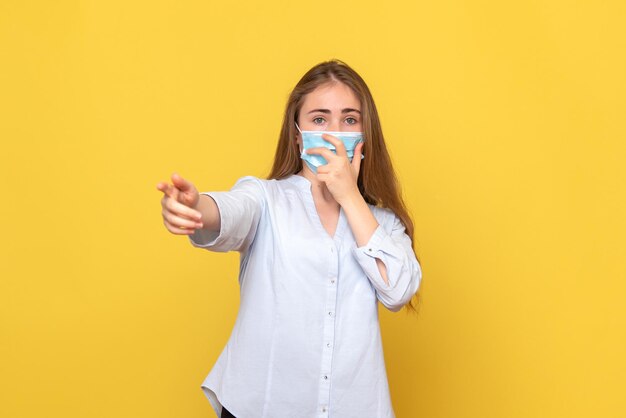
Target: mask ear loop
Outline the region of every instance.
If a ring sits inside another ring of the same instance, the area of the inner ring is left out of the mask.
[[[297,123],[298,122],[294,122],[299,132],[302,134],[302,132]]]

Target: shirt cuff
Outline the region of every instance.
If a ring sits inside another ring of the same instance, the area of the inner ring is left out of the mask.
[[[216,203],[220,212],[220,231],[208,231],[200,229],[195,231],[195,233],[188,236],[190,241],[193,246],[197,247],[210,249],[219,245],[224,239],[223,237],[225,228],[224,222],[224,218],[221,214],[219,198],[215,196],[221,192],[203,192],[199,194],[211,197]]]
[[[383,254],[387,253],[401,259],[403,254],[399,254],[397,246],[393,244],[391,237],[382,226],[379,224],[367,243],[360,247],[354,246],[353,252],[359,256],[367,256],[375,258],[383,258]]]
[[[372,280],[375,287],[379,289],[387,289],[393,287],[391,281],[388,285],[384,280],[376,262],[376,258],[381,259],[387,267],[385,250],[389,250],[385,244],[388,239],[390,239],[389,235],[380,224],[379,224],[367,243],[359,248],[355,243],[352,250],[354,256],[365,272],[368,277]],[[395,247],[390,250],[395,252]]]

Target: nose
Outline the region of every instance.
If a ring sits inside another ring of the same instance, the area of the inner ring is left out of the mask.
[[[329,131],[336,131],[334,132],[340,131],[340,126],[339,121],[335,120],[333,120],[327,125],[326,129]]]

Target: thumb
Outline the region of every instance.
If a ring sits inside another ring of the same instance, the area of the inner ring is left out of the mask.
[[[174,186],[182,192],[186,192],[192,190],[194,187],[191,183],[183,178],[178,174],[174,173],[171,178],[174,185]]]
[[[172,176],[172,181],[174,184],[177,194],[176,199],[180,202],[189,207],[193,207],[197,204],[199,199],[199,195],[194,185],[190,182],[184,179],[175,172]]]

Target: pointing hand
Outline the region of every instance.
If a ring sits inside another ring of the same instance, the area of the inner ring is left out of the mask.
[[[181,235],[189,235],[194,233],[196,229],[202,228],[202,214],[196,207],[199,200],[199,193],[193,184],[175,173],[171,176],[172,184],[161,182],[157,184],[157,189],[164,193],[161,201],[163,221],[166,227],[171,233]]]

